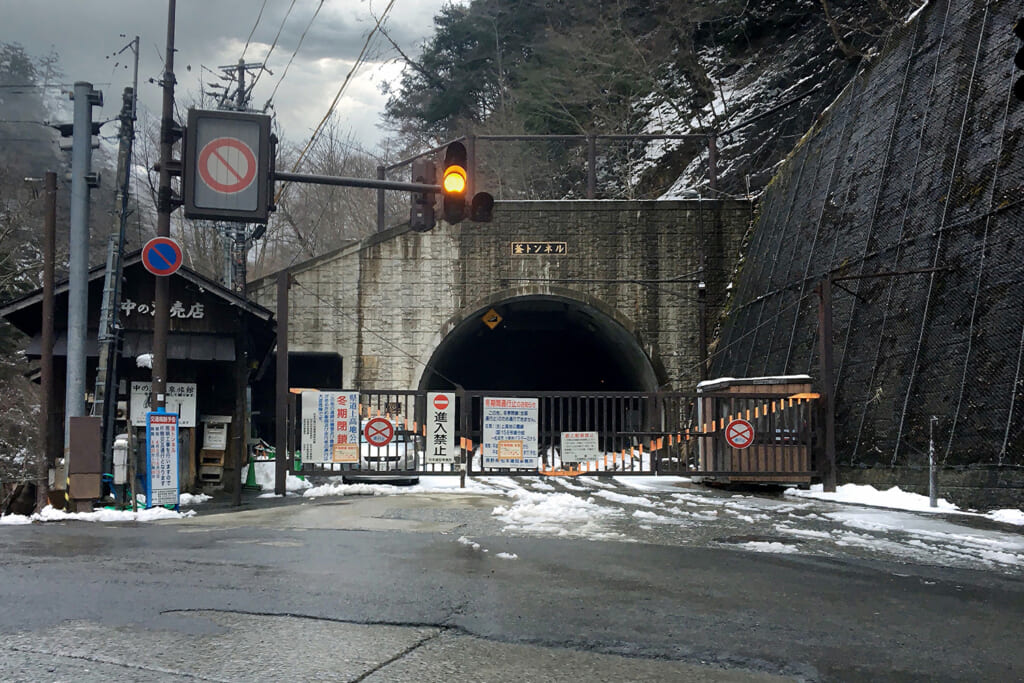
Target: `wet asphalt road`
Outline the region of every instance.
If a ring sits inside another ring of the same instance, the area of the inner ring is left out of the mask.
[[[1018,575],[865,558],[753,553],[722,546],[684,545],[643,533],[644,543],[553,538],[506,532],[491,511],[508,500],[490,495],[415,494],[402,496],[252,502],[238,512],[209,507],[192,519],[148,524],[53,523],[0,528],[0,679],[34,681],[131,680],[562,681],[811,680],[930,680],[1012,681],[1024,679],[1024,653],[1018,645],[1024,618],[1024,584]],[[727,537],[728,533],[707,519],[702,533]]]

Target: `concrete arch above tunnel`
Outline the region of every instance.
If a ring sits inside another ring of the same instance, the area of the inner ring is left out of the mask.
[[[632,332],[595,302],[585,302],[571,297],[546,294],[528,294],[508,297],[475,308],[460,320],[454,321],[450,331],[437,345],[421,377],[419,389],[424,390],[448,390],[457,384],[468,390],[528,391],[653,391],[659,383],[653,364]],[[483,319],[493,308],[499,319],[492,327]]]

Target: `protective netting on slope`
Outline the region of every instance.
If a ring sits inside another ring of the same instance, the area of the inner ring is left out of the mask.
[[[1020,3],[953,0],[933,3],[891,37],[884,51],[868,65],[799,145],[766,191],[713,361],[714,375],[741,376],[818,372],[818,322],[816,284],[830,272],[836,278],[897,273],[886,277],[837,280],[833,298],[837,449],[841,465],[917,466],[926,461],[931,417],[940,461],[948,465],[1024,465],[1024,103],[1012,98],[1013,56],[1020,43],[1011,32]]]

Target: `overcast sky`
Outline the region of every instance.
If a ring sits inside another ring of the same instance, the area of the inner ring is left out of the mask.
[[[177,77],[176,101],[183,119],[185,106],[198,98],[202,81],[217,82],[218,66],[237,64],[251,30],[257,26],[244,56],[246,62],[264,62],[273,73],[263,73],[257,83],[251,104],[261,109],[285,71],[304,31],[310,27],[273,100],[273,109],[288,141],[304,143],[328,108],[389,0],[325,0],[314,22],[309,24],[321,0],[177,0],[175,73]],[[54,50],[59,54],[65,82],[88,81],[104,92],[104,108],[93,116],[113,119],[119,110],[122,89],[131,84],[131,51],[112,57],[137,34],[141,41],[139,77],[140,106],[159,119],[161,88],[148,80],[161,78],[166,43],[168,0],[0,0],[0,41],[21,43],[30,55],[40,56]],[[374,148],[383,135],[378,126],[387,96],[380,92],[380,82],[396,82],[402,67],[396,62],[397,53],[378,31],[370,45],[368,59],[353,78],[335,110],[341,115],[342,130],[351,129],[363,147]],[[447,0],[396,0],[383,26],[409,56],[417,55],[420,44],[432,33],[433,17]],[[270,49],[279,30],[276,46]]]

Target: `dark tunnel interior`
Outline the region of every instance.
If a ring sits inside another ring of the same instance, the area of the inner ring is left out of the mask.
[[[439,345],[421,382],[421,390],[449,390],[457,384],[468,390],[529,391],[641,391],[653,389],[657,382],[650,362],[633,337],[619,324],[594,308],[578,302],[550,297],[524,297],[510,300],[470,316],[456,327]],[[501,318],[492,328],[484,322],[492,310]]]

